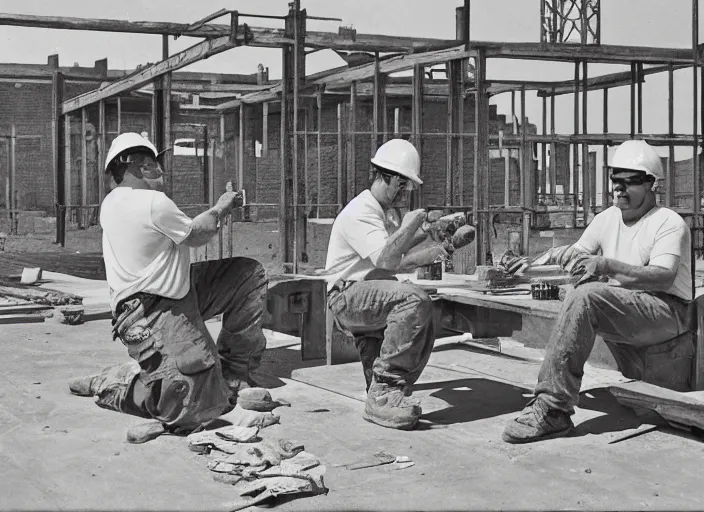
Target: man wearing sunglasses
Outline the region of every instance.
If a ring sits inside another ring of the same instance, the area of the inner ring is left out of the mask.
[[[430,356],[435,338],[431,299],[422,289],[412,284],[399,282],[393,275],[401,270],[412,269],[444,259],[448,255],[441,245],[426,241],[427,235],[422,228],[427,213],[422,209],[411,211],[404,216],[397,230],[393,231],[386,223],[386,213],[394,206],[406,206],[408,191],[421,184],[419,155],[413,144],[401,139],[392,139],[381,146],[371,161],[375,175],[370,186],[349,202],[336,218],[332,228],[327,252],[326,273],[328,284],[328,305],[339,328],[353,335],[361,358],[368,391],[363,418],[369,421],[388,428],[413,429],[421,414],[420,404],[409,398],[410,388],[420,375]]]
[[[655,188],[664,175],[660,156],[645,141],[625,141],[615,152],[610,167],[614,205],[595,216],[578,242],[569,247],[557,248],[538,258],[533,264],[558,264],[580,277],[573,290],[566,296],[548,344],[533,398],[519,416],[509,422],[502,438],[508,443],[524,443],[568,435],[574,426],[570,418],[578,401],[583,369],[598,334],[618,351],[653,346],[674,338],[687,330],[686,313],[687,304],[692,298],[692,279],[690,233],[685,221],[673,210],[657,206]]]
[[[206,424],[234,407],[238,391],[249,386],[266,346],[261,324],[268,279],[259,262],[246,258],[234,258],[190,264],[190,248],[204,245],[217,233],[218,221],[229,212],[238,196],[235,192],[227,192],[220,197],[215,206],[191,220],[163,193],[164,173],[157,160],[157,151],[150,141],[136,133],[123,133],[114,140],[107,155],[105,171],[112,177],[113,188],[101,205],[100,220],[103,231],[103,252],[113,315],[113,339],[121,339],[133,361],[106,368],[99,374],[73,379],[68,384],[72,393],[82,396],[97,396],[100,407],[151,419],[148,423],[128,429],[127,440],[133,443],[145,442],[165,432],[187,433]],[[222,314],[223,325],[215,344],[203,321]]]

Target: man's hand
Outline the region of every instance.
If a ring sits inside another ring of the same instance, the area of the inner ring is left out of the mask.
[[[420,245],[414,247],[403,257],[399,268],[401,272],[410,271],[418,267],[443,261],[450,256],[441,244],[433,242]]]
[[[403,217],[401,224],[401,228],[406,227],[411,228],[414,233],[423,223],[427,219],[427,214],[426,210],[421,208],[416,210],[410,211]]]
[[[595,280],[600,280],[604,277],[608,277],[608,260],[602,256],[590,255],[585,255],[580,257],[571,270],[571,274],[574,276],[581,275],[581,277],[575,285],[575,288],[580,285]]]
[[[213,208],[217,213],[219,218],[229,213],[233,208],[235,200],[236,200],[241,198],[241,194],[237,192],[231,191],[233,192],[226,192],[222,194]]]

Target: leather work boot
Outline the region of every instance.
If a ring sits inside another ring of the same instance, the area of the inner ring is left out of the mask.
[[[422,413],[421,408],[417,401],[407,397],[407,388],[392,385],[377,381],[373,379],[367,395],[363,418],[368,421],[385,427],[403,430],[409,430],[413,429]]]
[[[139,444],[147,442],[156,438],[168,432],[167,428],[164,424],[157,420],[150,420],[135,426],[128,428],[126,438],[127,442],[134,444]]]
[[[505,442],[513,444],[525,443],[567,436],[572,430],[574,426],[569,414],[563,411],[555,409],[549,409],[545,403],[538,399],[533,399],[523,410],[520,415],[509,421],[503,433],[502,438]]]
[[[82,377],[77,377],[69,380],[68,383],[70,391],[73,395],[88,397],[97,396],[98,391],[104,380],[104,376],[100,374],[91,375]]]

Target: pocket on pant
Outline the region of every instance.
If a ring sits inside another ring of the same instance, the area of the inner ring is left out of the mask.
[[[174,342],[173,356],[179,371],[185,375],[192,375],[211,369],[216,363],[215,347],[204,337],[195,337]]]
[[[141,363],[148,359],[163,348],[162,334],[158,330],[154,330],[143,321],[138,321],[120,334],[120,338],[127,349],[130,356],[139,363]]]

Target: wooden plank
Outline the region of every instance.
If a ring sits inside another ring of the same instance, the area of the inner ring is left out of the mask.
[[[235,46],[228,36],[204,41],[149,67],[143,69],[126,78],[108,84],[96,90],[78,96],[64,102],[62,106],[62,113],[66,114],[97,102],[102,99],[110,98],[133,90],[143,86],[158,77],[227,50]]]
[[[573,221],[576,228],[578,211],[579,189],[579,145],[575,142],[572,146],[572,185],[571,190],[573,197]],[[580,87],[579,89],[580,75],[579,61],[575,61],[574,66],[574,80],[573,84],[574,92],[574,111],[573,116],[574,132],[575,136],[579,134],[580,107],[579,97]]]
[[[589,207],[592,201],[590,192],[591,192],[589,168],[588,144],[582,144],[581,151],[582,190],[582,208],[583,220],[584,226],[588,225],[589,219]],[[584,60],[582,63],[582,133],[588,133],[587,123],[588,119],[588,88],[586,85],[588,69],[588,63]]]
[[[0,325],[17,324],[37,323],[41,323],[45,321],[45,319],[42,315],[36,314],[14,314],[10,315],[0,315]]]
[[[0,316],[34,313],[51,309],[53,307],[48,305],[28,304],[23,304],[21,305],[12,305],[0,306]]]
[[[424,73],[424,69],[421,64],[416,63],[413,67],[413,82],[412,109],[411,113],[412,117],[412,139],[411,141],[414,145],[420,156],[422,168],[423,156],[423,142],[422,138],[423,132],[423,116],[424,94],[424,84],[425,78]],[[415,190],[411,192],[411,209],[420,208],[423,204],[423,186],[421,185]]]
[[[237,140],[238,146],[237,157],[238,155],[237,174],[237,189],[240,190],[244,187],[244,162],[246,134],[246,125],[245,121],[246,109],[246,105],[242,104],[238,111],[238,122],[239,132]]]
[[[610,184],[608,166],[608,145],[604,144],[602,147],[602,155],[603,159],[602,166],[602,207],[606,208],[609,205],[611,196],[609,192]],[[606,88],[603,92],[603,132],[608,133],[608,107],[609,103],[608,98],[609,91]]]
[[[633,381],[610,386],[609,391],[617,399],[620,404],[625,406],[653,410],[666,420],[675,423],[704,429],[704,394],[700,391],[685,393],[674,391],[640,381]]]
[[[356,184],[357,175],[356,162],[356,141],[357,119],[357,97],[356,92],[357,82],[352,82],[350,86],[350,97],[348,123],[349,125],[346,144],[348,157],[347,164],[347,195],[349,201],[357,195]]]
[[[345,164],[345,160],[346,150],[345,145],[346,135],[344,132],[346,124],[345,121],[345,105],[339,102],[337,105],[337,201],[341,208],[347,203],[347,194]]]

